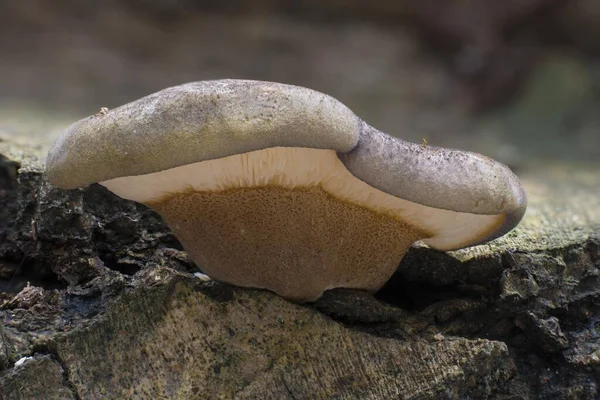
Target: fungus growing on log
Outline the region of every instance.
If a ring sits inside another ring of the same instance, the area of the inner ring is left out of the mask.
[[[309,89],[284,84],[241,80],[222,80],[191,83],[169,88],[125,105],[75,122],[58,138],[47,157],[47,174],[51,183],[67,190],[98,182],[120,197],[146,204],[162,216],[192,258],[210,278],[239,286],[268,289],[294,301],[315,301],[326,290],[339,287],[376,291],[388,280],[413,242],[420,241],[439,250],[452,250],[486,242],[509,232],[521,219],[526,209],[526,196],[516,176],[505,166],[479,154],[411,143],[387,135],[368,125],[336,99]]]

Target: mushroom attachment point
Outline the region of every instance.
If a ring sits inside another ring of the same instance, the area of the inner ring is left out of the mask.
[[[505,166],[479,154],[406,142],[387,135],[368,125],[335,98],[306,88],[276,83],[240,80],[217,80],[191,83],[169,88],[125,105],[75,122],[57,140],[47,157],[47,174],[51,183],[67,190],[98,182],[119,196],[148,205],[162,216],[192,258],[210,278],[238,286],[268,289],[295,301],[314,301],[326,290],[339,287],[376,291],[388,280],[413,242],[420,241],[439,250],[452,250],[479,244],[503,235],[517,225],[526,210],[526,196],[516,176]]]

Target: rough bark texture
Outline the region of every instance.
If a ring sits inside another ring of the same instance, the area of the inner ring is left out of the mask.
[[[600,363],[600,284],[597,271],[600,266],[600,178],[593,168],[556,166],[523,170],[521,174],[530,197],[530,208],[522,225],[516,231],[489,245],[452,253],[440,253],[420,246],[412,249],[391,281],[374,297],[360,292],[340,290],[329,292],[315,304],[296,305],[266,291],[245,290],[198,279],[191,273],[199,270],[189,263],[177,241],[157,215],[140,205],[121,200],[97,185],[69,192],[50,187],[36,156],[41,150],[0,141],[0,292],[0,398],[234,398],[303,399],[330,398],[359,399],[558,398],[595,398],[599,393]]]

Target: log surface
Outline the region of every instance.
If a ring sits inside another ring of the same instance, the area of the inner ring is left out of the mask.
[[[43,150],[5,138],[0,144],[0,271],[3,286],[0,301],[0,398],[87,398],[251,398],[289,399],[346,398],[350,399],[529,398],[592,398],[598,394],[600,370],[599,300],[600,292],[600,175],[596,166],[570,165],[532,166],[520,172],[529,197],[529,209],[522,224],[514,232],[490,244],[445,254],[417,245],[409,252],[395,276],[376,296],[345,290],[332,290],[315,304],[297,305],[266,291],[240,289],[194,277],[196,270],[160,218],[145,207],[119,199],[97,185],[65,193],[47,184],[39,157]],[[33,357],[18,365],[22,357]]]

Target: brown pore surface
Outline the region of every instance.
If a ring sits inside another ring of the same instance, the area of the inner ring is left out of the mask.
[[[286,298],[301,301],[316,300],[325,290],[337,287],[357,288],[372,291],[378,290],[389,278],[412,243],[429,235],[394,217],[377,213],[364,207],[339,200],[319,187],[287,189],[279,187],[236,188],[219,192],[194,192],[182,193],[148,204],[160,214],[170,226],[190,256],[211,278],[239,286],[269,289]]]

